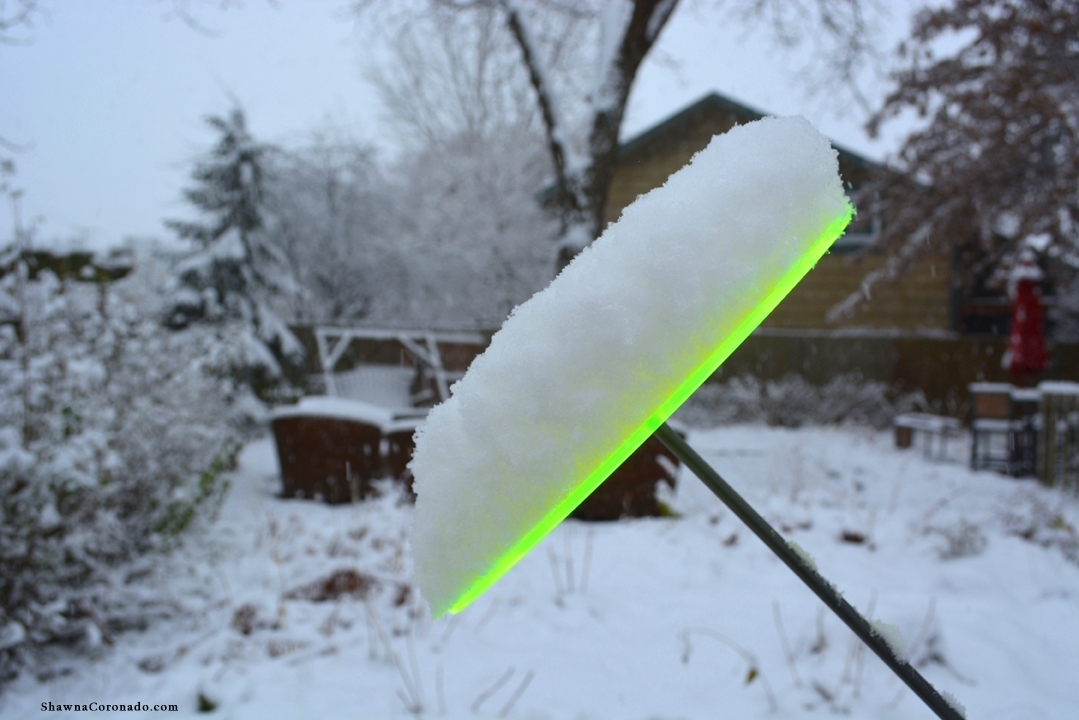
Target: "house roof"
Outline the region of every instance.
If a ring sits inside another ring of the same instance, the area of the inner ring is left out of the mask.
[[[620,143],[618,153],[619,159],[646,147],[693,118],[700,111],[706,109],[717,109],[731,113],[740,120],[740,124],[751,122],[767,116],[767,114],[713,91],[624,142]],[[869,171],[884,168],[881,164],[864,157],[830,140],[833,147],[837,150],[841,163]],[[543,188],[536,197],[543,204],[551,199],[556,186],[553,182]]]
[[[730,113],[738,118],[743,124],[766,117],[767,113],[757,110],[713,91],[644,131],[620,144],[619,155],[623,156],[646,146],[674,129],[703,109],[719,109]],[[881,165],[831,141],[832,146],[836,149],[842,162],[867,169],[876,169]]]

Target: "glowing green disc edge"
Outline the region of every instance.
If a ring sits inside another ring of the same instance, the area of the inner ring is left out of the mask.
[[[674,392],[659,408],[573,490],[553,508],[494,564],[488,572],[477,579],[447,611],[452,614],[458,613],[479,597],[544,538],[605,480],[664,422],[697,390],[761,323],[815,265],[837,239],[842,235],[853,216],[855,210],[848,204],[846,213],[829,224],[810,248],[780,280],[772,290],[716,349]]]

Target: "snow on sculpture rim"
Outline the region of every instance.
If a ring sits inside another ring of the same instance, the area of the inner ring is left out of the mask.
[[[417,430],[412,467],[417,498],[413,536],[414,577],[435,618],[464,609],[532,549],[659,427],[724,361],[792,289],[844,231],[854,213],[839,179],[837,151],[803,118],[765,118],[717,136],[659,188],[641,196],[543,290],[516,308],[451,393]]]

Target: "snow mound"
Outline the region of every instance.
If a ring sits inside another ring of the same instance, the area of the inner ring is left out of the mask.
[[[418,409],[406,408],[390,409],[364,401],[327,396],[309,396],[300,399],[299,404],[282,406],[272,411],[271,418],[318,417],[351,420],[379,427],[384,429],[406,427],[410,422],[413,426],[416,420],[424,415],[425,411]]]
[[[851,210],[838,175],[837,152],[805,119],[768,117],[718,136],[660,188],[640,197],[545,289],[515,310],[445,403],[435,408],[418,431],[412,468],[418,497],[413,542],[415,578],[435,617],[461,609],[519,560],[648,437],[751,332],[824,253],[849,221]]]

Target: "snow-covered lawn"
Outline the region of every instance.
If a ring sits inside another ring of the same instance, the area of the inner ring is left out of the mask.
[[[432,623],[408,583],[410,508],[391,494],[361,505],[336,507],[275,497],[279,482],[271,440],[247,446],[217,521],[195,532],[178,551],[136,574],[131,584],[172,599],[177,611],[144,631],[122,634],[113,645],[44,683],[24,674],[0,696],[0,717],[38,717],[43,703],[176,703],[180,713],[124,712],[122,717],[194,715],[202,698],[216,706],[209,718],[359,718],[422,717],[610,718],[823,717],[923,718],[931,715],[696,479],[684,471],[670,503],[681,517],[594,524],[567,521],[485,595],[460,615]],[[782,532],[812,554],[822,572],[868,615],[899,626],[916,664],[931,682],[959,698],[972,718],[1065,718],[1079,709],[1079,501],[1029,482],[967,470],[961,445],[950,462],[928,462],[919,451],[894,450],[890,434],[848,429],[786,430],[741,426],[691,433],[690,442]]]

